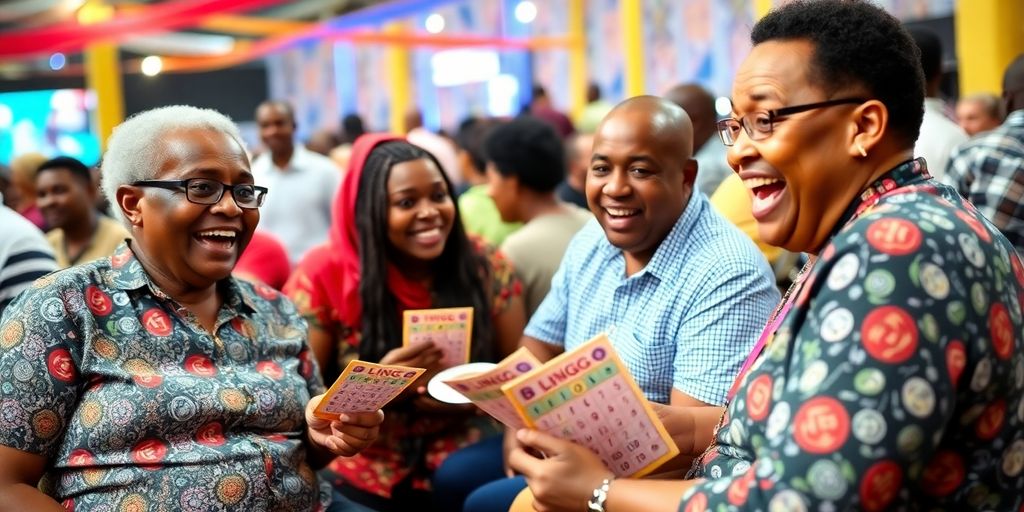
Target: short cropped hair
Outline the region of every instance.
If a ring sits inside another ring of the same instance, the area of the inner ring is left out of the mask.
[[[199,128],[208,129],[226,134],[244,149],[241,134],[230,118],[214,110],[181,105],[158,108],[136,114],[116,127],[108,141],[108,148],[103,158],[102,171],[102,187],[104,195],[111,205],[116,205],[110,210],[124,222],[115,194],[120,186],[142,180],[153,179],[169,156],[163,139],[169,132]]]
[[[485,170],[487,160],[484,150],[484,143],[487,137],[499,121],[491,118],[470,117],[461,122],[455,134],[454,139],[456,146],[467,153],[474,167],[482,174]]]
[[[296,120],[294,108],[290,102],[283,100],[265,100],[257,106],[256,112],[265,107],[281,110],[294,125]]]
[[[752,29],[751,40],[754,45],[769,41],[808,40],[814,45],[814,52],[810,66],[810,79],[831,94],[848,87],[852,84],[863,86],[869,95],[885,104],[889,113],[889,127],[906,147],[912,147],[918,137],[923,115],[925,88],[918,47],[898,20],[882,9],[864,0],[795,0],[769,12]]]
[[[516,176],[519,182],[530,189],[540,192],[551,192],[565,179],[566,171],[565,153],[562,141],[550,124],[537,118],[525,115],[494,128],[488,136],[484,144],[484,151],[489,162],[493,162],[498,172],[504,176]]]
[[[907,29],[920,51],[920,61],[926,82],[942,75],[942,44],[938,35],[934,32],[924,28],[915,27]]]
[[[989,93],[982,92],[969,95],[961,99],[961,102],[974,102],[979,103],[986,114],[993,118],[1002,120],[1001,105],[999,96]]]
[[[92,184],[92,177],[89,167],[80,161],[74,158],[66,156],[59,156],[46,161],[40,165],[36,172],[36,179],[44,172],[50,170],[67,170],[76,178],[88,185]]]

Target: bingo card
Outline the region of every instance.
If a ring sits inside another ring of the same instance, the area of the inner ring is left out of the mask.
[[[426,369],[403,366],[376,364],[353,359],[327,392],[314,411],[315,416],[325,419],[336,419],[341,413],[377,411],[397,396],[423,373]]]
[[[572,351],[561,354],[538,369],[503,386],[503,391],[515,405],[528,426],[588,447],[600,457],[605,465],[619,477],[642,477],[679,453],[678,449],[615,351],[606,335],[602,334]]]
[[[506,395],[502,392],[501,387],[512,380],[541,366],[539,361],[526,347],[521,347],[502,361],[492,369],[482,373],[443,381],[470,400],[482,410],[509,427],[518,429],[526,426],[518,411]]]
[[[447,368],[469,362],[473,315],[473,307],[417,310],[408,310],[403,313],[403,344],[408,345],[432,340],[444,353],[440,364],[441,368]]]

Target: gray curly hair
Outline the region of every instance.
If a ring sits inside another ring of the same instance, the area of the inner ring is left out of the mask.
[[[184,105],[175,105],[153,109],[135,114],[115,128],[108,141],[108,148],[102,160],[101,179],[103,194],[112,206],[111,210],[122,223],[126,222],[116,198],[118,187],[142,180],[153,179],[168,156],[166,145],[161,141],[168,132],[186,129],[203,128],[221,132],[232,138],[244,149],[241,135],[237,127],[230,118],[214,110]]]

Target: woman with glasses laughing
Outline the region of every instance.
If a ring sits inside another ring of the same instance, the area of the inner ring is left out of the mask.
[[[611,473],[586,449],[533,431],[520,431],[522,443],[547,456],[542,459],[520,449],[511,455],[511,466],[525,474],[541,510],[642,511],[1019,510],[1024,499],[1024,267],[1007,239],[951,188],[931,180],[925,161],[912,158],[923,114],[924,82],[914,42],[896,19],[867,0],[796,1],[769,12],[752,30],[753,51],[740,66],[733,85],[733,117],[718,124],[730,164],[748,187],[761,239],[794,252],[810,253],[811,260],[779,305],[737,377],[717,428],[697,428],[691,438],[676,440],[682,450],[698,444],[709,446],[695,461],[688,480],[611,480]]]
[[[376,439],[383,412],[346,415],[333,422],[317,419],[311,413],[324,389],[307,343],[307,326],[287,299],[270,288],[231,278],[232,269],[254,233],[267,189],[255,185],[238,130],[228,118],[214,111],[175,105],[138,114],[119,126],[111,137],[103,168],[103,190],[134,239],[121,245],[112,256],[46,276],[5,309],[0,332],[0,510],[85,510],[116,506],[123,510],[320,510],[332,505],[332,488],[313,471],[335,456],[353,456]],[[335,510],[356,510],[336,501]]]

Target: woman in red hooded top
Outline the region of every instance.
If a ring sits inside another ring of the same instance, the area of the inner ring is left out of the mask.
[[[472,361],[496,361],[515,348],[525,323],[520,285],[507,261],[498,253],[469,239],[463,229],[452,188],[439,163],[430,153],[398,137],[377,134],[363,136],[355,142],[350,163],[334,206],[332,231],[329,242],[310,251],[299,265],[284,289],[310,323],[309,341],[328,382],[332,382],[351,358],[428,368],[419,385],[439,370],[440,351],[430,343],[402,348],[402,311],[409,309],[473,306]],[[378,442],[357,457],[335,460],[327,469],[337,488],[353,499],[380,510],[428,510],[431,474],[450,452],[497,431],[496,425],[470,407],[445,405],[415,391],[396,400],[390,408]]]

